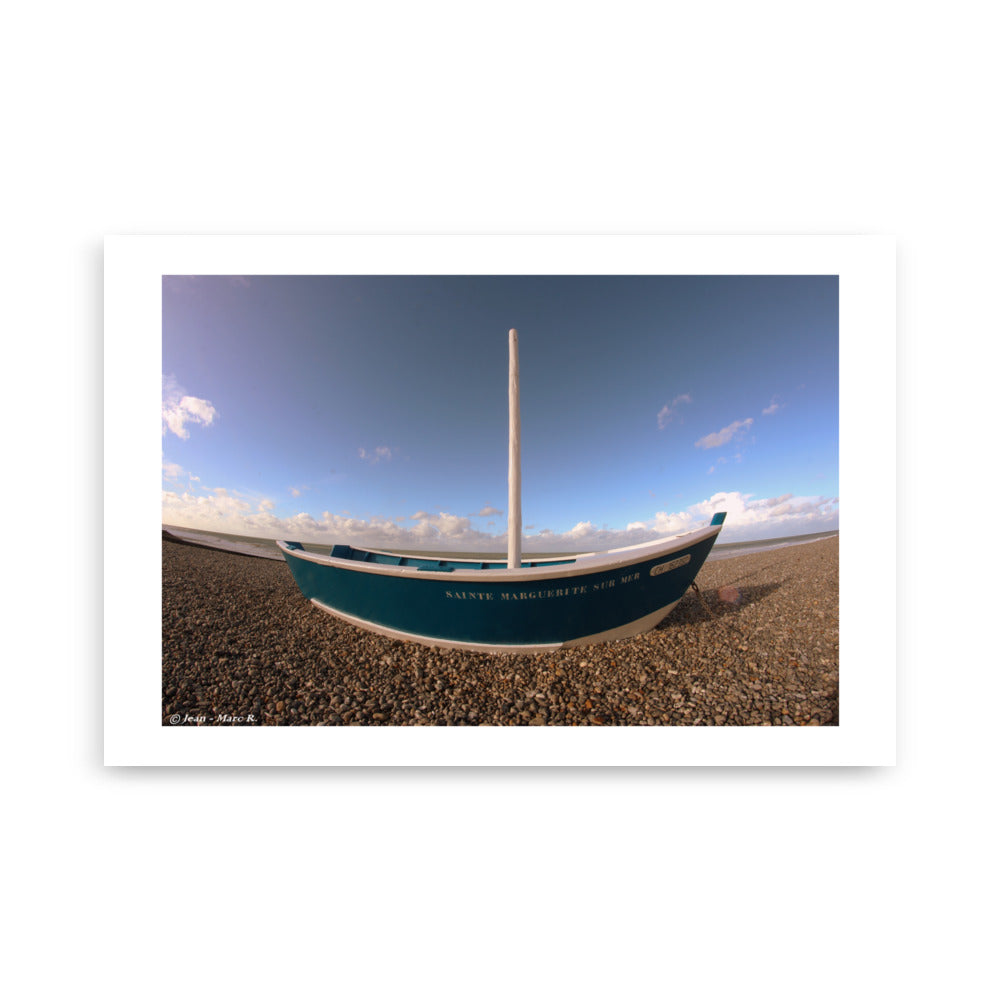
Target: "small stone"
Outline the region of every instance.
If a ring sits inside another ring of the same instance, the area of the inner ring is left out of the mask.
[[[706,617],[696,597],[690,595],[662,627],[634,638],[592,648],[590,658],[574,649],[544,655],[468,653],[390,641],[315,612],[301,597],[281,559],[274,563],[190,547],[170,546],[164,550],[163,633],[163,700],[166,716],[181,712],[249,714],[270,725],[606,725],[828,725],[838,720],[839,661],[836,600],[836,539],[760,556],[752,554],[705,565],[698,583],[731,625]],[[725,588],[737,579],[749,589]],[[809,552],[825,553],[809,565]]]

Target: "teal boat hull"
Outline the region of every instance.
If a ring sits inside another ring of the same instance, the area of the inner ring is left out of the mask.
[[[531,562],[510,570],[501,562],[424,559],[336,546],[328,557],[308,552],[295,542],[278,543],[302,594],[319,608],[363,628],[396,638],[432,646],[500,652],[542,651],[559,647],[592,644],[628,637],[655,627],[678,603],[699,573],[720,531],[724,515],[717,515],[710,527],[686,535],[604,553]]]

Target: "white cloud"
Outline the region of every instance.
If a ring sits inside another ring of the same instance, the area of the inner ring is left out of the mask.
[[[470,516],[480,517],[501,516],[504,512],[497,509],[488,503],[476,514]]]
[[[197,496],[186,491],[182,493],[163,491],[161,495],[162,517],[163,522],[180,526],[221,530],[230,530],[234,533],[245,533],[244,528],[257,526],[253,520],[253,513],[249,503],[222,490],[208,495]]]
[[[739,541],[810,533],[836,529],[839,524],[839,499],[822,496],[802,497],[787,493],[774,497],[753,499],[752,494],[727,492],[715,494],[708,500],[689,508],[694,516],[709,517],[720,511],[727,511],[725,541]]]
[[[590,521],[579,522],[568,531],[559,534],[547,528],[525,538],[525,543],[535,542],[531,547],[537,551],[574,551],[578,552],[599,551],[635,544],[693,529],[698,525],[690,515],[660,512],[648,521],[631,522],[623,529],[597,527]]]
[[[369,450],[363,447],[358,448],[358,454],[361,459],[367,461],[372,464],[376,464],[383,460],[389,460],[393,455],[396,450],[388,446],[378,446],[373,450]]]
[[[166,490],[162,491],[162,521],[167,524],[261,537],[321,542],[340,542],[384,548],[506,552],[506,537],[474,529],[470,518],[444,512],[434,513],[419,511],[409,520],[375,516],[365,519],[350,516],[346,511],[337,514],[325,511],[318,517],[304,511],[282,519],[274,514],[275,504],[267,499],[250,501],[223,488],[217,488],[206,495]]]
[[[692,401],[690,394],[685,393],[678,396],[668,404],[663,406],[657,415],[657,421],[659,429],[663,430],[676,414],[677,407],[682,403],[690,404]]]
[[[162,465],[163,478],[172,481],[179,479],[184,473],[183,468],[177,464],[163,460]]]
[[[188,439],[190,435],[186,425],[190,424],[210,426],[218,414],[212,403],[207,400],[186,394],[171,376],[163,380],[161,409],[162,423],[162,435],[166,434],[168,430],[181,439]]]
[[[581,522],[568,531],[560,534],[546,529],[529,537],[545,544],[533,546],[536,550],[565,551],[596,551],[644,542],[693,530],[706,525],[716,513],[725,511],[727,515],[721,541],[738,542],[836,530],[839,525],[839,499],[826,497],[797,497],[788,493],[775,497],[754,499],[752,495],[735,492],[720,492],[680,512],[658,511],[649,520],[629,522],[624,529],[597,528],[589,521]]]
[[[731,441],[735,437],[741,436],[753,423],[753,417],[735,421],[721,430],[707,435],[695,442],[695,446],[701,448],[712,448],[719,447]]]
[[[304,511],[288,518],[275,516],[275,504],[267,498],[250,500],[220,487],[204,495],[164,490],[162,494],[162,521],[167,524],[262,537],[329,543],[339,542],[379,548],[506,553],[506,532],[492,533],[473,528],[470,517],[419,511],[409,519],[351,517],[346,511],[336,514],[325,511],[318,517]],[[680,512],[658,511],[649,519],[630,522],[623,528],[598,527],[588,519],[561,533],[545,528],[524,530],[524,552],[598,551],[647,541],[701,528],[719,511],[727,512],[722,542],[734,542],[834,530],[838,527],[839,500],[823,496],[801,497],[787,493],[761,499],[735,492],[718,492]]]
[[[781,407],[776,397],[772,397],[771,403],[767,407],[762,410],[762,415],[771,415],[777,412]]]

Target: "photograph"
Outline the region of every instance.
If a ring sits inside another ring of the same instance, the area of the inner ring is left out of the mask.
[[[163,273],[161,280],[162,727],[838,727],[840,719],[840,280],[838,274],[387,274]]]
[[[990,924],[981,918],[993,857],[988,514],[979,500],[994,311],[997,61],[986,5],[765,4],[14,5],[7,18],[7,369],[16,376],[7,455],[15,625],[7,688],[12,996],[61,998],[97,982],[104,997],[980,997],[993,981]],[[981,544],[945,544],[953,523],[988,528]]]

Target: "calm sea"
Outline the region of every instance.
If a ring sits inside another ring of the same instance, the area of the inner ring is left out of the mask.
[[[180,538],[229,551],[281,560],[284,559],[272,539],[259,538],[162,525],[163,529]],[[709,556],[709,561],[807,543],[839,535],[838,530],[818,533],[783,537],[747,542],[719,543],[714,546]],[[496,558],[497,553],[448,553],[454,558]],[[303,546],[310,551],[326,554],[330,551],[330,544],[307,543]],[[530,553],[536,558],[552,555],[570,555],[565,553]],[[406,550],[393,550],[410,555],[421,555],[429,553]]]
[[[747,542],[729,543],[717,543],[713,548],[707,561],[732,557],[745,554],[812,542],[827,538],[839,537],[839,530],[774,538]]]

